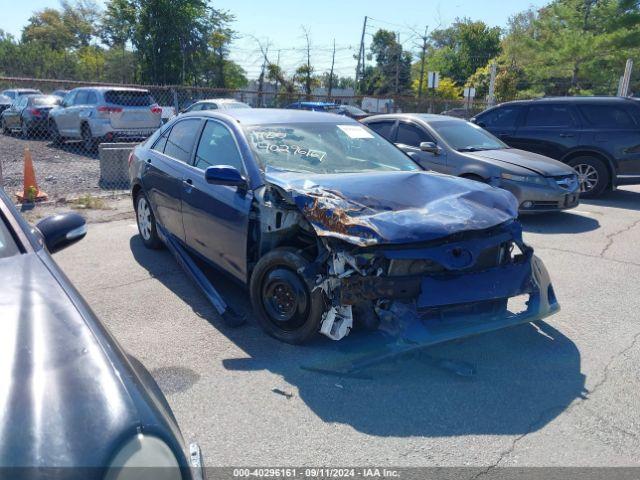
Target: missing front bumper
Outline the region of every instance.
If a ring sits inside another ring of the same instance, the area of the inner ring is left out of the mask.
[[[349,375],[398,355],[447,341],[489,332],[525,323],[541,320],[560,310],[547,269],[539,258],[531,254],[525,262],[508,275],[494,276],[490,271],[488,275],[478,274],[474,279],[469,275],[460,276],[455,280],[447,280],[435,290],[424,290],[428,283],[422,282],[418,300],[411,301],[395,300],[382,309],[377,309],[381,320],[379,331],[371,335],[371,342],[361,342],[335,362],[325,362],[321,365],[307,366],[302,368],[328,374]],[[519,298],[525,295],[529,296],[521,311],[509,311],[509,299]],[[442,303],[453,299],[465,300],[461,302]]]

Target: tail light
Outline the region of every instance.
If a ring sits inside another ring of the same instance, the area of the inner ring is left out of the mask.
[[[129,155],[128,160],[128,164],[130,168],[131,165],[133,160],[134,154],[132,150],[131,153]]]
[[[100,106],[96,108],[98,112],[101,116],[106,117],[113,113],[119,113],[123,111],[124,110],[120,107]]]
[[[42,112],[36,108],[30,108],[29,111],[32,115],[36,117],[40,117],[42,114]]]
[[[151,106],[151,112],[154,114],[161,114],[162,112],[162,108],[156,104],[156,105]]]

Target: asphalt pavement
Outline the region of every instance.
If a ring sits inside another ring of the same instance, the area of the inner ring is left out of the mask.
[[[545,321],[443,344],[415,355],[369,369],[365,378],[327,376],[302,369],[302,365],[330,363],[340,357],[339,345],[324,337],[304,347],[284,345],[262,333],[252,317],[246,292],[224,276],[215,275],[214,281],[232,306],[248,317],[246,326],[228,328],[167,252],[146,250],[138,236],[133,217],[90,225],[86,240],[54,256],[91,306],[128,352],[148,368],[161,386],[180,424],[186,441],[200,443],[207,466],[366,466],[638,466],[640,460],[640,187],[627,187],[565,213],[524,218],[525,241],[534,247],[549,269],[562,311]],[[462,365],[465,375],[458,374],[450,365]]]

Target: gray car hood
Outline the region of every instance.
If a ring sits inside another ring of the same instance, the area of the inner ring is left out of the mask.
[[[478,160],[488,160],[521,167],[543,176],[557,176],[575,174],[575,170],[563,163],[545,156],[531,152],[509,148],[498,150],[488,150],[473,152],[465,152],[462,154]]]

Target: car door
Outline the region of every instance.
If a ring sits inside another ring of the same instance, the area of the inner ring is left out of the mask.
[[[51,116],[55,119],[56,125],[58,130],[61,134],[65,134],[68,132],[69,128],[68,114],[70,113],[75,97],[78,92],[77,90],[73,90],[65,96],[63,100],[60,108],[53,111]]]
[[[527,107],[522,122],[517,128],[510,145],[517,148],[541,154],[556,159],[561,159],[567,151],[578,145],[580,131],[580,124],[573,106],[568,103],[562,103],[534,102]]]
[[[79,90],[73,100],[72,106],[67,109],[66,116],[67,135],[79,138],[81,135],[81,121],[83,113],[87,106],[89,95],[89,91],[85,90]]]
[[[513,138],[524,109],[520,106],[515,104],[507,105],[496,107],[480,114],[474,120],[475,123],[499,138],[510,146],[515,147],[512,143],[515,139]]]
[[[144,158],[145,164],[142,180],[143,187],[149,199],[158,223],[171,234],[181,241],[185,242],[185,234],[182,217],[182,190],[183,180],[189,169],[187,164],[190,160],[194,144],[201,127],[202,120],[198,118],[189,118],[178,121],[158,138],[151,149],[147,150],[148,156]]]
[[[5,112],[3,113],[5,121],[5,125],[9,128],[15,129],[19,127],[20,115],[28,98],[23,96],[17,98]]]
[[[247,241],[249,213],[253,196],[249,188],[209,184],[205,179],[204,173],[207,167],[215,165],[229,165],[235,167],[246,177],[246,170],[233,132],[219,120],[206,120],[196,148],[192,164],[188,170],[183,182],[182,197],[183,220],[187,245],[213,263],[242,281],[246,281],[247,271]]]
[[[431,142],[437,144],[437,140],[422,126],[411,122],[400,121],[397,126],[395,138],[395,144],[400,148],[425,169],[428,169],[447,174],[446,157],[442,152],[438,154],[430,152],[425,152],[420,149],[420,143],[425,142]]]
[[[630,104],[626,105],[617,102],[597,103],[583,103],[575,105],[582,118],[583,127],[581,132],[579,145],[591,146],[604,151],[613,157],[617,164],[617,175],[640,175],[640,106]],[[638,114],[634,120],[634,113]]]

